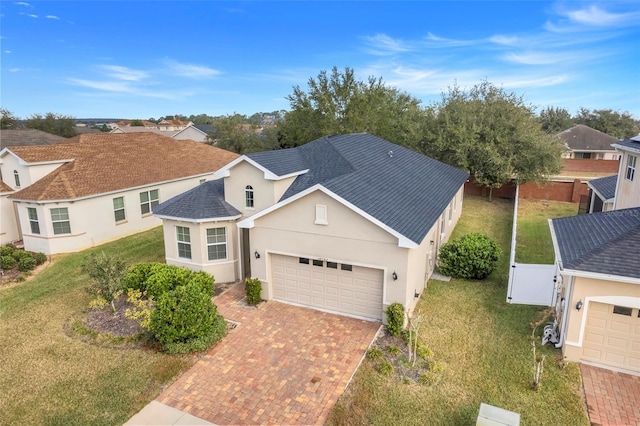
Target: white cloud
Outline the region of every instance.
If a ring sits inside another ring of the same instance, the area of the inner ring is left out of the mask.
[[[46,15],[46,17],[47,19],[60,20],[60,18],[58,16],[54,15]]]
[[[459,40],[441,37],[437,36],[430,32],[428,32],[427,36],[423,38],[428,47],[455,47],[468,46],[477,44],[483,40]]]
[[[10,68],[9,71],[10,72],[14,73],[17,72],[21,71],[21,69],[19,68]]]
[[[148,73],[144,71],[136,70],[121,66],[109,65],[104,65],[100,67],[107,72],[111,78],[128,81],[139,81],[148,77]]]
[[[514,78],[516,77],[509,78],[496,79],[496,82],[500,83],[503,87],[512,89],[517,88],[542,87],[555,86],[567,82],[570,78],[564,74],[550,76],[544,77]]]
[[[521,39],[515,36],[509,36],[497,35],[490,37],[488,40],[496,44],[508,46],[520,44]]]
[[[13,52],[10,50],[5,50],[4,53],[6,54],[10,54]]]
[[[31,7],[31,4],[26,2],[15,2],[14,4],[21,6],[30,7]]]
[[[407,52],[411,50],[411,47],[401,40],[393,38],[385,34],[380,33],[373,36],[366,36],[362,37],[370,46],[368,50],[372,54],[381,56]]]
[[[196,79],[202,79],[214,77],[221,74],[221,71],[203,65],[179,63],[179,62],[167,59],[165,62],[170,73],[184,77]]]
[[[592,4],[589,8],[567,12],[566,15],[572,21],[582,24],[596,26],[618,26],[630,24],[636,24],[638,19],[640,19],[640,12],[616,13],[609,13]]]
[[[135,96],[154,98],[173,100],[175,100],[190,94],[186,93],[177,93],[175,94],[153,90],[144,90],[133,85],[128,81],[100,81],[80,79],[71,78],[67,81],[74,85],[87,88],[94,89],[113,94],[125,94],[130,97]]]
[[[33,18],[36,18],[37,20],[38,16],[39,15],[33,14],[27,14],[26,16]]]

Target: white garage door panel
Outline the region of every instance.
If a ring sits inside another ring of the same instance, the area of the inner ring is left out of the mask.
[[[640,320],[637,309],[633,309],[631,316],[613,313],[613,305],[590,302],[583,341],[582,359],[588,361],[633,371],[640,371]]]
[[[274,298],[278,300],[287,301],[345,314],[380,320],[382,315],[383,271],[369,268],[353,266],[351,271],[341,269],[341,264],[336,268],[329,268],[324,261],[322,266],[313,265],[313,259],[308,264],[300,263],[298,257],[279,255],[271,255],[273,287]]]

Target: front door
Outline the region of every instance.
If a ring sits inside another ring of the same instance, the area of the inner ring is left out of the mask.
[[[249,236],[249,229],[245,228],[242,228],[242,253],[243,253],[242,257],[243,277],[247,278],[247,277],[251,278],[251,267],[250,262],[251,258]]]

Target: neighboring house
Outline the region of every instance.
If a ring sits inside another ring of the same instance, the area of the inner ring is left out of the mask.
[[[558,134],[564,140],[567,150],[563,155],[564,158],[585,159],[611,160],[619,160],[619,155],[611,145],[617,143],[619,139],[582,124],[578,124]]]
[[[594,213],[613,210],[615,197],[616,185],[618,179],[618,175],[608,176],[608,177],[593,179],[587,183],[589,190],[588,213]]]
[[[38,130],[29,128],[19,128],[15,129],[4,129],[0,130],[0,149],[11,146],[21,146],[48,145],[58,143],[67,139],[63,137]]]
[[[205,142],[207,139],[207,134],[193,125],[190,125],[181,130],[161,130],[154,128],[150,128],[138,126],[124,126],[122,127],[118,126],[112,129],[110,133],[120,134],[129,133],[142,133],[149,132],[165,136],[173,139],[182,140],[193,140],[199,142]]]
[[[562,345],[563,354],[567,360],[590,363],[607,368],[640,375],[640,257],[638,251],[640,244],[640,207],[549,220],[560,277],[560,301],[556,309],[559,327],[560,341],[557,346]]]
[[[236,154],[193,141],[178,141],[151,133],[115,134],[102,133],[77,136],[62,143],[46,146],[7,147],[0,151],[0,169],[2,180],[14,193],[2,199],[2,216],[3,243],[22,238],[26,250],[50,254],[76,251],[160,225],[160,220],[152,216],[152,209],[161,202],[185,191],[212,177],[213,172],[238,157]],[[10,224],[4,213],[10,209],[16,210],[18,221],[15,232],[9,233]],[[6,202],[13,202],[10,208]]]
[[[440,245],[448,239],[461,213],[464,186],[468,173],[368,134],[349,134],[321,138],[296,148],[247,154],[222,167],[215,175],[222,179],[206,183],[159,205],[153,212],[164,221],[166,263],[211,272],[218,282],[231,281],[246,276],[258,277],[263,283],[262,297],[371,320],[384,320],[384,308],[397,301],[412,311],[434,268]]]
[[[207,133],[201,130],[197,127],[193,125],[189,125],[183,129],[176,132],[174,134],[172,137],[173,139],[182,140],[193,140],[199,142],[206,142],[208,137]]]
[[[616,195],[614,203],[614,209],[621,209],[631,207],[640,207],[640,171],[638,170],[640,167],[640,135],[633,138],[620,141],[613,146],[621,153],[620,168],[616,189]]]

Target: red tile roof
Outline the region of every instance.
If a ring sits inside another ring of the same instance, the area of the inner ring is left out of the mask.
[[[177,140],[151,133],[117,134],[104,133],[81,135],[55,145],[10,148],[8,149],[28,163],[68,160],[65,164],[28,187],[14,194],[12,198],[30,200],[61,200],[78,198],[188,177],[213,172],[237,158],[237,154],[201,143],[189,140]]]

